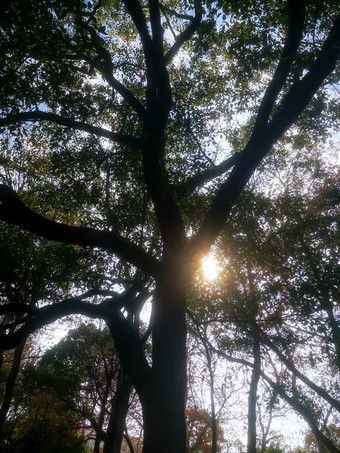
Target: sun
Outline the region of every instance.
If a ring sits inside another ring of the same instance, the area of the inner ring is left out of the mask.
[[[221,269],[220,268],[217,261],[214,257],[208,255],[208,256],[203,259],[202,262],[202,268],[205,280],[211,281],[215,279],[218,275]]]

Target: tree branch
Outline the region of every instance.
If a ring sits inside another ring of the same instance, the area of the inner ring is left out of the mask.
[[[285,133],[303,111],[327,78],[335,68],[340,55],[340,14],[336,19],[324,44],[317,57],[311,66],[307,74],[300,80],[293,85],[288,92],[279,106],[277,112],[269,124],[266,131],[271,142],[273,143]]]
[[[300,81],[293,85],[285,97],[278,111],[262,134],[252,135],[241,156],[228,178],[220,187],[199,231],[191,242],[191,248],[192,256],[198,258],[207,253],[222,227],[234,203],[253,174],[256,168],[273,145],[289,128],[303,111],[325,80],[334,69],[339,58],[340,52],[340,16],[338,16],[325,42],[319,55],[311,66],[309,71]]]
[[[163,12],[164,15],[166,11],[167,11],[177,18],[186,20],[190,21],[190,22],[194,20],[195,16],[191,16],[193,15],[179,13],[175,10],[165,6],[166,5],[160,5],[160,8]]]
[[[15,385],[18,374],[20,368],[21,360],[25,345],[25,340],[16,347],[10,372],[7,379],[5,391],[3,398],[2,404],[0,410],[0,432],[3,429],[8,413],[12,400]]]
[[[24,204],[13,190],[6,186],[0,184],[0,220],[11,223],[47,239],[68,244],[97,247],[110,251],[141,269],[146,273],[153,276],[157,274],[158,270],[158,263],[154,258],[139,247],[117,233],[109,230],[98,230],[91,228],[70,226],[65,224],[50,220],[33,211]]]
[[[195,2],[195,15],[192,19],[190,24],[177,38],[175,42],[164,57],[165,63],[168,64],[172,61],[179,51],[184,43],[190,39],[200,26],[202,19],[202,10],[197,2]],[[189,18],[186,15],[185,18]]]
[[[18,302],[11,302],[13,303],[8,303],[0,304],[0,315],[16,312],[22,313],[35,314],[37,309],[33,306]],[[6,326],[2,326],[1,325],[0,330],[6,328]]]
[[[136,27],[143,45],[145,57],[147,82],[146,93],[148,117],[144,124],[143,135],[145,139],[142,149],[143,157],[143,169],[146,184],[153,201],[157,218],[165,244],[165,248],[169,249],[179,242],[178,237],[185,241],[185,234],[184,227],[179,210],[174,199],[174,192],[169,182],[169,177],[164,165],[165,131],[171,106],[171,89],[167,69],[164,61],[163,44],[163,30],[161,25],[158,0],[149,0],[150,24],[147,24],[141,4],[136,0],[124,0],[124,4],[128,11]],[[148,27],[151,23],[152,39],[149,34]]]
[[[258,330],[260,331],[262,339],[261,341],[266,345],[273,351],[274,351],[279,358],[294,375],[298,378],[305,384],[317,393],[320,397],[324,399],[333,407],[340,412],[340,402],[336,400],[331,396],[322,388],[321,388],[308,379],[308,378],[298,371],[294,365],[288,360],[269,338],[265,332],[258,326]]]
[[[206,183],[219,176],[221,176],[227,171],[233,167],[239,160],[240,156],[243,151],[234,154],[219,164],[207,169],[188,178],[184,181],[175,187],[176,195],[179,198],[183,198],[192,194],[194,190],[202,186]]]
[[[304,0],[288,0],[289,16],[289,25],[285,44],[281,56],[280,60],[277,66],[272,79],[267,88],[258,111],[255,125],[253,131],[254,135],[261,132],[261,131],[266,125],[275,102],[286,80],[293,62],[299,45],[301,41],[304,23],[305,11],[305,7]]]
[[[164,15],[165,18],[171,32],[173,36],[174,40],[178,39],[177,38],[177,36],[167,15],[166,13],[166,9],[163,4],[162,6],[161,3],[159,6]]]
[[[38,309],[36,311],[33,317],[29,319],[27,319],[25,324],[12,334],[2,335],[0,337],[0,348],[4,350],[15,348],[31,334],[35,332],[36,330],[57,320],[65,316],[73,314],[81,314],[95,318],[104,318],[107,310],[101,305],[96,305],[83,300],[84,296],[70,298],[61,302]]]
[[[317,423],[310,410],[302,403],[295,397],[290,397],[283,388],[280,384],[275,383],[261,370],[261,377],[268,382],[277,393],[296,411],[303,417],[310,427],[312,431],[315,436],[320,442],[326,446],[331,453],[339,453],[339,450],[334,443],[330,439],[326,437],[318,427]]]
[[[103,67],[99,64],[95,62],[95,67],[97,68],[107,81],[113,89],[117,91],[130,106],[138,115],[141,119],[146,120],[146,109],[133,94],[129,89],[128,89],[114,77],[112,72],[113,68],[113,65],[110,52],[101,44],[99,37],[95,29],[87,23],[79,21],[79,25],[90,33],[91,38],[92,42],[95,47],[99,57],[103,59],[104,63]]]
[[[171,104],[171,91],[168,74],[164,58],[164,44],[163,39],[164,31],[161,24],[159,0],[149,0],[149,7],[152,35],[152,44],[149,52],[145,55],[146,59],[147,73],[147,100],[151,115],[156,115],[151,119],[152,123],[156,119],[163,131],[166,125]]]
[[[203,221],[200,229],[197,233],[191,240],[191,252],[194,259],[200,259],[207,254],[210,248],[220,231],[234,203],[251,177],[262,158],[270,148],[264,137],[260,140],[251,142],[241,151],[237,162],[227,180],[223,182],[216,194],[210,208]]]
[[[148,31],[148,29],[144,14],[139,1],[137,0],[122,0],[131,17],[136,27],[141,40],[145,55],[147,59],[151,56],[153,52],[152,45],[152,41]]]
[[[0,127],[30,121],[50,121],[63,126],[77,130],[80,130],[97,136],[106,138],[121,144],[128,145],[140,149],[142,142],[134,137],[113,132],[103,128],[91,125],[87,123],[64,117],[51,112],[44,112],[36,109],[35,111],[18,113],[13,115],[8,115],[7,117],[0,119]]]
[[[160,8],[159,1],[157,0],[149,0],[149,8],[151,25],[153,41],[154,46],[156,44],[160,49],[163,54],[162,43],[163,45],[163,29],[161,25]]]

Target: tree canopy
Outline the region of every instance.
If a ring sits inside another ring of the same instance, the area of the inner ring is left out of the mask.
[[[0,313],[2,317],[0,343],[2,350],[17,348],[36,330],[64,316],[79,314],[106,321],[122,368],[137,393],[143,410],[144,452],[184,452],[187,448],[185,417],[187,381],[187,326],[202,344],[213,390],[212,353],[250,368],[248,411],[248,453],[256,452],[256,392],[262,379],[287,403],[306,419],[315,437],[331,451],[339,451],[316,414],[325,403],[330,411],[339,409],[335,394],[302,375],[292,357],[300,357],[299,343],[320,335],[320,347],[333,371],[339,364],[339,334],[335,305],[338,295],[338,174],[324,171],[313,194],[306,193],[301,174],[310,182],[322,158],[314,154],[339,126],[338,84],[339,80],[340,24],[338,1],[302,0],[273,1],[127,0],[87,1],[17,0],[2,2],[0,20],[1,51],[0,114],[1,144],[0,167],[0,216],[1,224]],[[203,258],[215,247],[228,263],[220,290],[207,292],[197,282],[197,274]],[[286,187],[277,195],[274,184],[291,164],[295,168]],[[152,304],[149,325],[141,322],[141,312],[148,301]],[[321,398],[320,408],[316,410],[307,397],[310,388]],[[212,409],[212,448],[216,450],[216,414]],[[281,379],[275,360],[285,366],[292,379]],[[309,332],[288,326],[287,317]],[[300,378],[308,390],[300,392],[295,380]],[[266,360],[275,364],[268,376]],[[212,324],[203,329],[207,312]],[[215,326],[215,318],[229,320]]]

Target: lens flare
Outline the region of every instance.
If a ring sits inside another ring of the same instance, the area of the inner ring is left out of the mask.
[[[202,268],[205,280],[211,281],[215,279],[218,275],[220,271],[220,268],[216,259],[211,256],[206,256],[202,261]]]

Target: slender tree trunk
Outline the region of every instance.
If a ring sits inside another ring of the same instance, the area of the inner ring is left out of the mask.
[[[248,436],[247,453],[256,453],[256,413],[257,391],[258,384],[260,376],[260,339],[258,330],[254,321],[252,326],[253,340],[253,348],[254,364],[252,372],[251,382],[250,386],[248,404]]]
[[[323,305],[328,317],[329,323],[331,329],[332,339],[335,347],[336,357],[336,362],[340,370],[340,329],[339,324],[334,315],[332,304],[332,302],[328,299]]]
[[[5,393],[4,398],[0,410],[0,433],[3,428],[8,412],[12,399],[15,383],[19,370],[22,356],[26,341],[25,339],[14,351],[14,356],[11,369],[7,380]]]
[[[211,365],[211,360],[209,364],[210,382],[210,390],[211,412],[212,434],[212,448],[211,452],[213,453],[217,453],[217,436],[216,415],[215,405],[214,392],[214,378],[213,371]]]
[[[129,435],[128,437],[127,430],[124,435],[124,437],[126,441],[126,443],[127,443],[130,450],[130,453],[134,453],[134,448],[131,441]]]
[[[112,400],[111,411],[107,432],[107,436],[104,445],[103,453],[120,453],[124,430],[126,417],[128,409],[129,397],[131,389],[131,384],[121,369],[118,375],[117,390]]]
[[[100,453],[100,444],[103,438],[103,427],[107,402],[111,384],[111,376],[109,379],[107,378],[105,390],[102,401],[101,402],[101,407],[98,422],[98,428],[96,433],[96,437],[94,446],[93,453]]]
[[[267,446],[267,438],[270,430],[272,419],[272,409],[271,407],[269,414],[269,419],[266,427],[263,431],[261,443],[261,453],[265,453]]]
[[[207,334],[205,330],[204,341],[204,346],[206,354],[208,368],[210,381],[210,393],[211,413],[211,417],[212,439],[212,446],[211,453],[217,453],[217,437],[216,414],[215,406],[214,391],[214,369],[213,371],[211,352],[209,349],[207,338]]]

